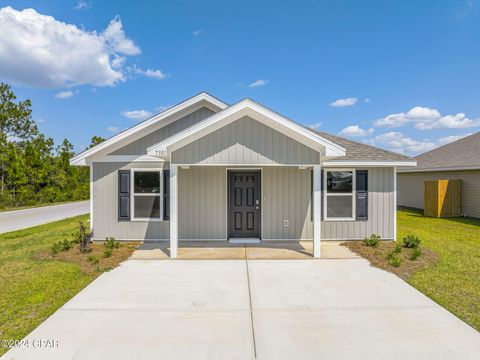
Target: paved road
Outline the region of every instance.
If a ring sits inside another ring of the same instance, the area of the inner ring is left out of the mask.
[[[30,227],[84,214],[89,213],[89,201],[81,201],[83,202],[78,202],[27,209],[4,212],[0,212],[0,233],[3,233]]]
[[[460,320],[391,273],[371,267],[365,259],[331,260],[129,260],[114,270],[103,274],[27,336],[31,344],[37,339],[58,341],[58,348],[22,346],[7,353],[5,359],[208,359],[266,359],[270,360],[295,359],[477,359],[480,352],[480,334]]]

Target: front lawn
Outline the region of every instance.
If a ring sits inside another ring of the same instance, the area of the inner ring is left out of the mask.
[[[94,244],[92,251],[87,254],[79,254],[78,245],[74,244],[70,250],[61,252],[56,255],[52,255],[51,248],[54,243],[66,239],[72,239],[72,233],[77,230],[79,221],[87,222],[87,214],[77,217],[0,235],[0,340],[13,339],[21,339],[30,332],[105,270],[112,268],[128,257],[134,248],[133,244],[123,244],[119,249],[115,249],[111,257],[102,258],[104,244]],[[98,261],[88,261],[89,256],[96,257]],[[0,348],[0,355],[9,349]]]
[[[420,247],[424,253],[415,261],[409,261],[406,257],[410,250],[406,249],[402,250],[403,261],[399,267],[394,267],[387,262],[384,249],[392,250],[395,246],[394,242],[380,244],[377,248],[367,247],[360,243],[345,245],[371,261],[372,265],[386,269],[395,273],[403,278],[410,284],[475,328],[480,331],[480,219],[464,218],[441,219],[425,217],[422,212],[410,209],[400,209],[397,214],[398,227],[397,242],[402,243],[403,238],[412,233],[421,239]]]

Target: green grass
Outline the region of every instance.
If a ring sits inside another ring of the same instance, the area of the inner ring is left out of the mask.
[[[36,327],[95,278],[98,274],[85,274],[77,264],[56,260],[36,259],[35,255],[43,251],[48,251],[54,242],[67,238],[72,239],[71,233],[78,227],[78,221],[87,221],[87,214],[77,217],[0,235],[0,339],[21,339]],[[7,350],[0,348],[0,356]]]
[[[422,213],[414,210],[404,209],[398,211],[398,241],[402,241],[407,234],[414,234],[421,238],[421,246],[431,249],[439,255],[439,260],[436,264],[418,271],[407,281],[413,286],[475,328],[480,331],[480,220],[469,218],[441,219],[424,217]]]

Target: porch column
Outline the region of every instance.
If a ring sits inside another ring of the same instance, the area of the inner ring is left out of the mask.
[[[321,252],[321,165],[314,165],[313,170],[313,254],[314,258],[320,258]]]
[[[173,259],[177,258],[178,248],[178,186],[177,164],[170,164],[170,173],[169,171],[170,179],[170,192],[169,196],[170,204],[170,256]]]

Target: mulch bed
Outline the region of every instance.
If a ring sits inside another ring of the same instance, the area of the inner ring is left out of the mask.
[[[78,264],[82,270],[84,272],[88,274],[99,273],[113,269],[120,263],[128,259],[134,250],[139,246],[139,242],[121,242],[119,248],[115,248],[110,257],[104,257],[103,253],[105,248],[103,243],[95,243],[91,244],[91,251],[84,253],[80,252],[78,244],[72,244],[72,248],[66,251],[61,251],[57,254],[54,254],[50,251],[44,251],[36,255],[36,258],[43,260],[58,260]],[[89,260],[89,257],[94,257],[98,259],[97,263]]]
[[[394,250],[396,243],[392,241],[382,241],[375,247],[371,247],[364,245],[362,241],[349,241],[341,244],[354,252],[367,259],[374,266],[391,272],[403,279],[407,280],[418,270],[434,264],[438,261],[438,255],[434,252],[424,247],[420,246],[421,254],[416,260],[410,260],[410,256],[412,249],[403,248],[399,256],[402,260],[400,267],[395,267],[389,264],[387,257],[388,253]]]

